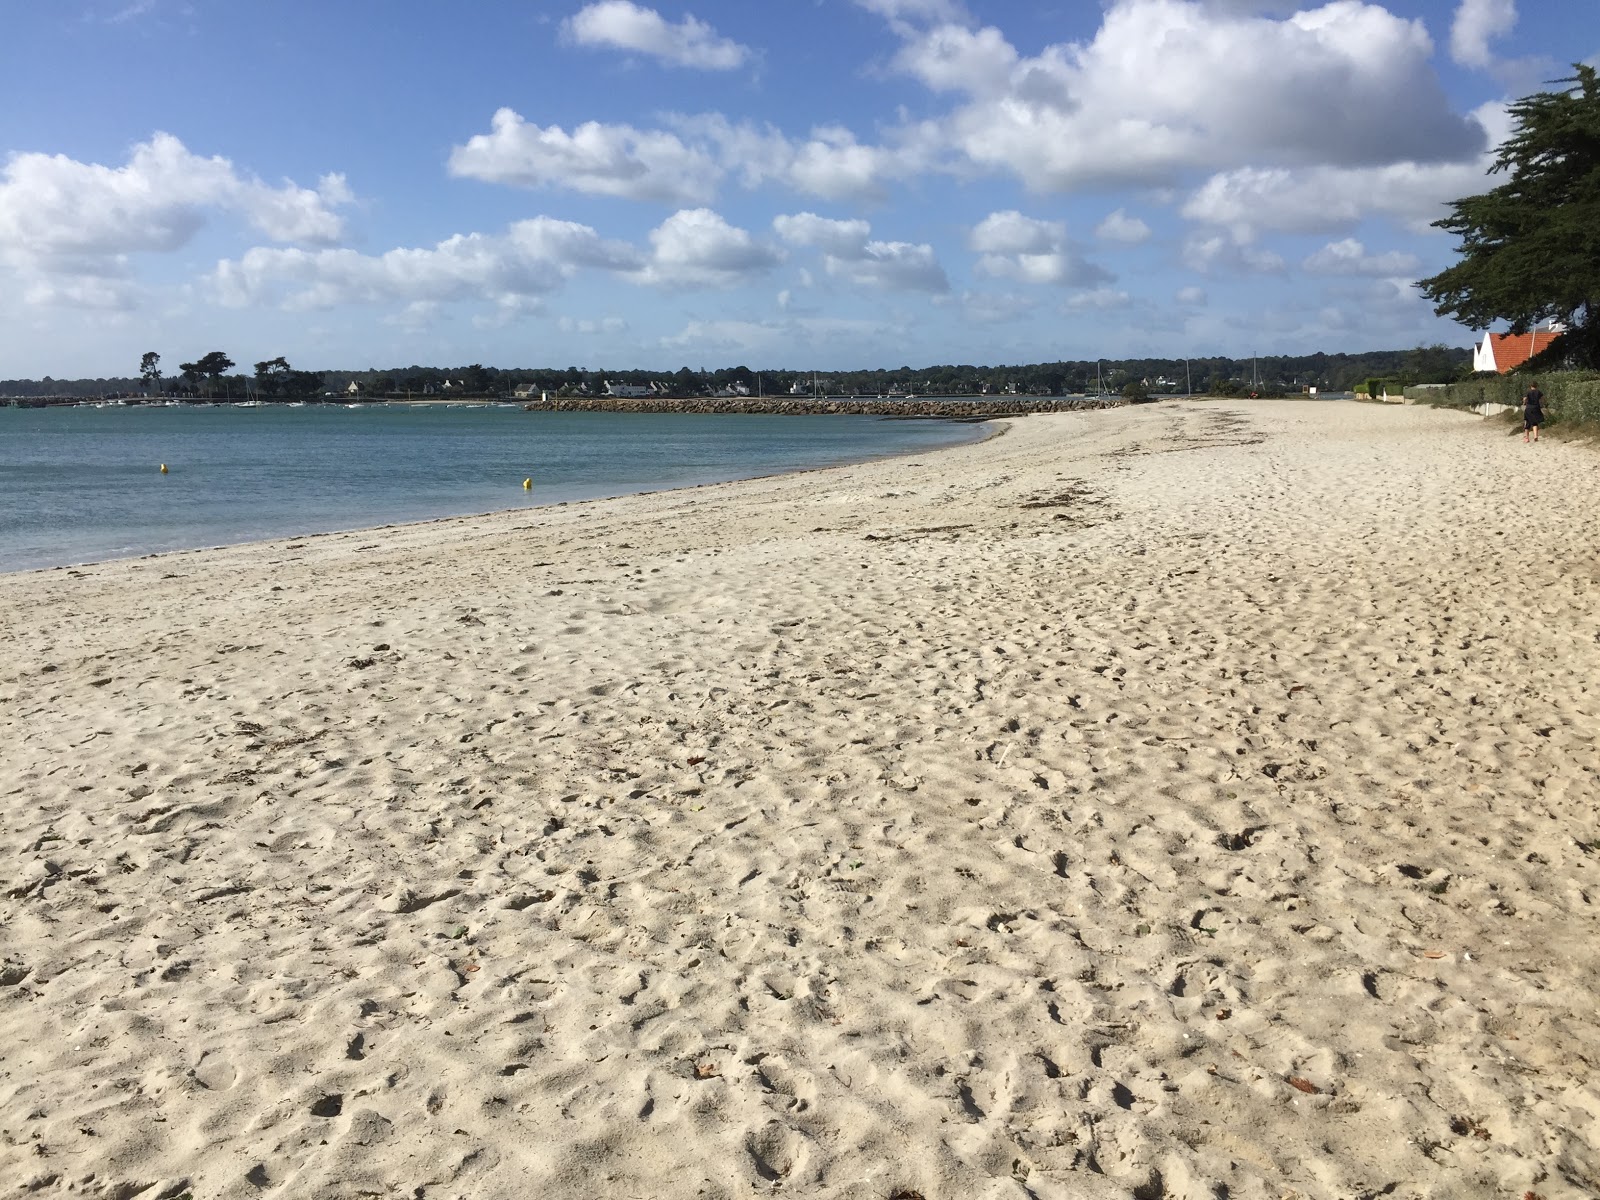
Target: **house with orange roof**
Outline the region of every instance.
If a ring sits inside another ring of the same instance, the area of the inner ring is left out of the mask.
[[[1482,343],[1474,348],[1473,368],[1475,372],[1509,373],[1549,347],[1554,340],[1565,332],[1566,327],[1553,323],[1547,330],[1534,330],[1521,334],[1500,334],[1486,333]]]

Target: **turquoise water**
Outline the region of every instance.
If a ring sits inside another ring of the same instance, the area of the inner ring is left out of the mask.
[[[0,572],[664,489],[838,464],[972,441],[984,436],[983,426],[848,416],[749,416],[524,412],[520,407],[362,406],[0,408]]]

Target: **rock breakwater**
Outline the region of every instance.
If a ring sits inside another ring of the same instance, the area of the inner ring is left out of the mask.
[[[983,420],[1034,413],[1064,412],[1120,407],[1128,402],[1119,397],[1011,397],[969,400],[951,399],[902,400],[873,398],[710,397],[684,398],[567,397],[524,403],[525,411],[561,411],[696,414],[805,415],[873,415],[886,417]]]

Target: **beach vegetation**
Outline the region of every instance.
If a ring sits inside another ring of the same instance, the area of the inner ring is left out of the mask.
[[[1521,398],[1535,377],[1544,396],[1542,407],[1548,424],[1555,426],[1568,426],[1579,432],[1600,428],[1600,370],[1574,370],[1539,373],[1520,372],[1508,374],[1480,373],[1445,387],[1420,389],[1406,392],[1408,399],[1438,407],[1472,409],[1484,405],[1501,405],[1520,411]]]
[[[1556,81],[1556,89],[1527,96],[1510,106],[1514,133],[1498,147],[1490,172],[1507,174],[1506,181],[1486,192],[1451,202],[1451,214],[1433,224],[1459,237],[1460,262],[1418,283],[1421,293],[1435,303],[1435,312],[1480,330],[1504,320],[1517,335],[1548,319],[1566,325],[1566,333],[1532,362],[1536,371],[1557,364],[1600,368],[1600,166],[1600,70],[1580,62],[1571,77]]]

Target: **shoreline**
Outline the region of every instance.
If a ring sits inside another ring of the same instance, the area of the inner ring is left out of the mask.
[[[934,454],[964,446],[980,444],[1005,433],[1005,417],[957,418],[927,417],[885,418],[947,421],[952,424],[990,425],[990,430],[968,440],[931,447],[907,447],[820,466],[800,466],[774,472],[711,479],[665,487],[609,493],[575,499],[553,500],[510,508],[488,509],[368,525],[358,525],[306,532],[276,534],[239,541],[155,550],[134,550],[105,557],[30,567],[0,568],[0,579],[13,575],[88,567],[107,563],[149,559],[311,538],[478,518],[638,496],[648,496],[733,483],[837,469],[921,454]]]
[[[0,1176],[39,1196],[317,1194],[746,1196],[776,1187],[818,1196],[1266,1197],[1364,1194],[1576,1196],[1600,1187],[1600,1093],[1583,1046],[1600,1044],[1595,783],[1600,594],[1590,585],[1600,504],[1593,453],[1561,442],[1527,448],[1460,414],[1421,408],[1207,400],[1013,421],[1002,436],[908,456],[642,495],[0,577],[0,725],[0,927]],[[1504,525],[1500,497],[1556,493],[1572,505],[1559,523]]]

